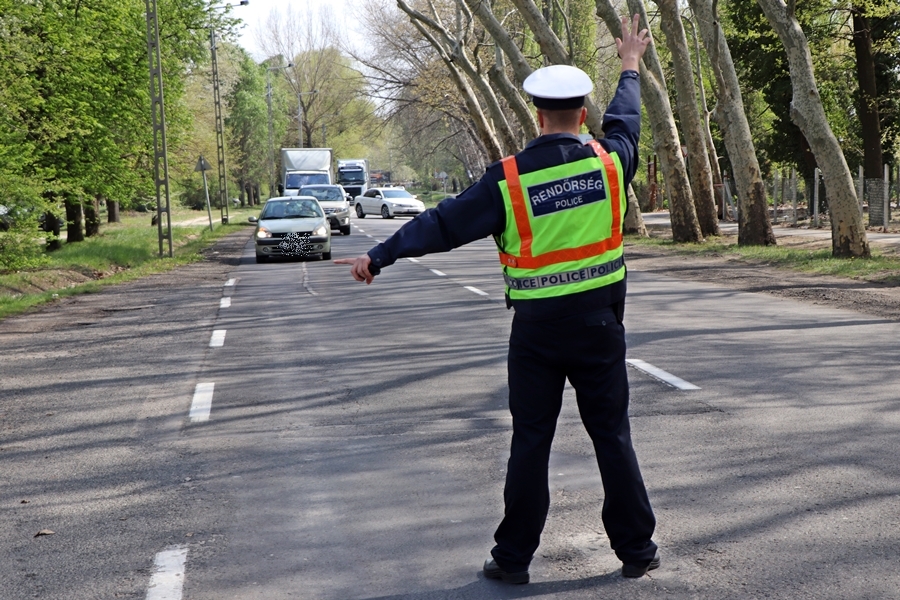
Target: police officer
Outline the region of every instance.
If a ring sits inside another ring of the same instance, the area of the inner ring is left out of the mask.
[[[506,288],[507,307],[515,308],[508,359],[509,405],[513,420],[513,435],[504,493],[505,515],[496,532],[492,558],[484,563],[484,576],[512,583],[528,583],[529,565],[537,548],[549,507],[548,462],[566,378],[573,384],[581,417],[594,446],[604,488],[602,519],[613,550],[622,562],[625,577],[640,577],[660,564],[656,545],[651,539],[656,523],[631,442],[627,410],[628,398],[623,321],[626,272],[623,257],[622,222],[626,207],[626,189],[636,170],[640,122],[639,62],[650,40],[646,30],[638,31],[638,15],[622,19],[622,39],[615,40],[623,63],[618,88],[603,119],[604,139],[582,144],[577,134],[585,120],[584,98],[594,87],[588,75],[573,66],[557,65],[535,70],[522,85],[533,98],[542,135],[529,143],[521,153],[490,165],[480,182],[402,226],[396,233],[361,257],[333,261],[350,265],[353,278],[370,284],[379,272],[399,259],[446,251],[492,234],[498,247]]]

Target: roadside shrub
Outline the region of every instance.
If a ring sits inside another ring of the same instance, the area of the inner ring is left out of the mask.
[[[48,264],[50,260],[44,251],[43,246],[47,235],[40,231],[36,221],[30,220],[24,223],[16,223],[11,225],[7,231],[0,231],[0,271],[13,271],[39,267]]]
[[[187,178],[179,182],[182,191],[178,196],[178,202],[184,207],[196,210],[206,210],[206,194],[201,180],[197,180],[197,178]],[[216,181],[208,181],[210,204],[212,208],[219,208],[218,199],[218,185]]]

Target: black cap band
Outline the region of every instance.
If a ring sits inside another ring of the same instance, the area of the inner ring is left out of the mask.
[[[584,96],[580,96],[568,98],[561,98],[557,99],[543,98],[534,96],[532,99],[534,105],[538,108],[549,110],[568,110],[584,107]]]

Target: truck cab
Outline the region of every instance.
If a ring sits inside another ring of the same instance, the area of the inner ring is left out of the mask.
[[[368,188],[369,179],[367,159],[339,159],[337,162],[337,183],[345,188],[351,199],[351,205],[355,198],[364,194]]]

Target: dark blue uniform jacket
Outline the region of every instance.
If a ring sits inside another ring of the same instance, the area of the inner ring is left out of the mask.
[[[490,235],[500,235],[506,228],[505,208],[498,184],[504,177],[502,166],[497,162],[489,166],[481,179],[454,198],[447,199],[407,223],[388,239],[370,250],[368,254],[373,264],[380,269],[406,257],[418,257],[429,253],[444,252]],[[640,132],[640,95],[638,75],[636,71],[626,71],[621,74],[617,91],[604,116],[603,124],[604,138],[598,141],[610,153],[616,152],[622,164],[626,186],[632,180],[638,164],[638,144]],[[624,301],[626,286],[624,281],[598,289],[554,298],[511,301],[519,319],[538,320],[594,311]],[[551,134],[541,136],[530,142],[523,151],[516,155],[519,172],[523,174],[593,156],[593,150],[572,134]],[[501,266],[497,258],[498,272]]]

